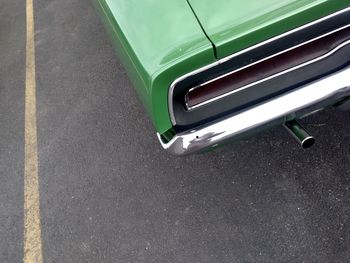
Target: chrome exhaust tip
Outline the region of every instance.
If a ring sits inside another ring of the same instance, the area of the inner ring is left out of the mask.
[[[315,138],[309,134],[307,130],[299,123],[295,120],[294,120],[284,124],[284,126],[292,136],[296,139],[303,149],[306,149],[312,147],[315,143]]]

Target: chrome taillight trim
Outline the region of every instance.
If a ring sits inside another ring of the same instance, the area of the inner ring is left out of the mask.
[[[202,103],[200,103],[191,107],[186,103],[187,110],[192,110],[220,99],[238,92],[255,85],[266,81],[297,69],[314,63],[330,56],[345,45],[349,44],[350,40],[341,44],[323,55],[316,58],[312,60],[302,63],[301,64],[281,72],[272,75],[268,77],[264,78],[260,80],[241,87],[232,91],[219,96],[213,98]],[[227,73],[216,78],[210,80],[190,89],[188,93],[194,90],[213,82],[231,75],[238,72],[255,65],[273,58],[311,43],[343,30],[349,28],[350,24],[347,25],[327,33],[305,42],[299,44],[290,48],[277,53],[240,68]]]
[[[239,88],[218,96],[198,104],[191,107],[186,103],[187,110],[193,110],[221,99],[228,96],[232,95],[241,91],[272,79],[277,77],[307,66],[316,63],[329,57],[336,52],[345,46],[350,45],[350,39],[349,41],[344,42],[328,52],[323,55],[311,60],[296,66],[272,75],[270,76],[243,86]],[[350,24],[343,27],[328,33],[320,36],[316,38],[280,52],[248,65],[218,77],[214,79],[193,88],[189,90],[189,92],[193,90],[201,87],[212,82],[238,72],[252,66],[270,59],[287,52],[292,50],[303,46],[320,39],[329,35],[350,27]]]
[[[348,7],[332,14],[304,25],[302,26],[286,32],[275,37],[269,39],[260,43],[233,54],[201,68],[186,74],[176,79],[170,86],[168,93],[168,103],[170,119],[173,125],[176,125],[176,120],[173,108],[174,105],[173,100],[174,89],[178,83],[188,78],[207,70],[217,66],[233,59],[243,54],[255,49],[273,42],[292,34],[315,25],[343,14],[350,11],[350,7]]]
[[[157,135],[161,144],[164,149],[175,155],[185,155],[197,152],[207,148],[216,147],[228,140],[238,139],[249,134],[259,131],[261,129],[283,124],[288,121],[307,116],[320,110],[330,105],[333,105],[342,99],[350,96],[350,67],[331,75],[265,102],[251,107],[237,114],[215,122],[176,135],[173,139],[168,142],[164,142],[159,134]]]

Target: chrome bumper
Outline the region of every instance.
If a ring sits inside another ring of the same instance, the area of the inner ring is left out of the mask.
[[[192,130],[177,134],[173,139],[165,144],[158,133],[157,135],[164,149],[175,155],[185,155],[200,151],[209,148],[214,148],[228,140],[234,140],[266,128],[283,124],[286,122],[297,118],[301,118],[322,109],[327,106],[332,105],[343,98],[350,95],[350,68],[346,69],[280,96],[260,104],[247,109],[237,114],[216,122],[205,125]]]

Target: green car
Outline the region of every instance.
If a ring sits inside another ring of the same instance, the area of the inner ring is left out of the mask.
[[[93,0],[99,11],[112,38],[120,59],[152,119],[160,142],[164,149],[176,155],[184,155],[211,149],[231,140],[235,140],[264,129],[283,124],[300,142],[304,148],[311,146],[315,140],[299,124],[297,120],[330,106],[334,105],[349,109],[350,87],[350,0],[180,0]]]

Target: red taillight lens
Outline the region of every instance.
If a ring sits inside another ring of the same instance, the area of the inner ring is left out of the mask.
[[[239,91],[246,88],[251,84],[268,78],[287,70],[322,57],[335,48],[350,38],[350,25],[348,26],[328,34],[275,55],[268,58],[214,79],[192,89],[185,95],[185,101],[189,110],[214,100],[218,99],[222,96]]]

